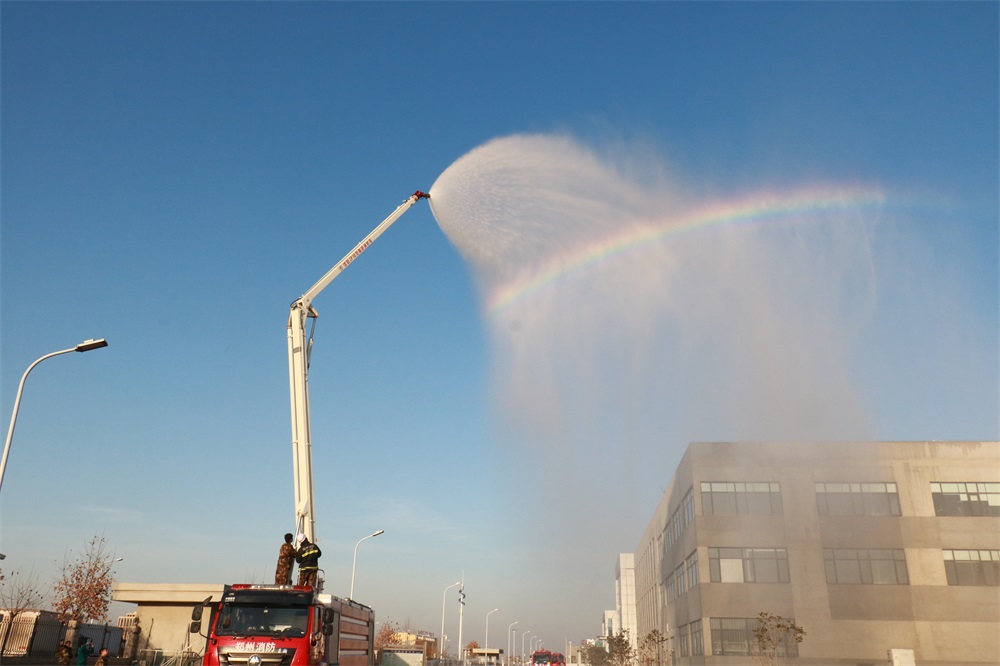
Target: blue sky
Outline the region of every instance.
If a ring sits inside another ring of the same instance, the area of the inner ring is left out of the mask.
[[[883,439],[981,439],[998,437],[998,7],[991,3],[5,3],[1,6],[2,422],[5,429],[21,373],[37,356],[103,336],[110,348],[46,361],[28,379],[3,489],[0,546],[9,568],[30,569],[48,582],[66,553],[102,533],[123,558],[118,578],[135,582],[226,582],[270,577],[282,533],[292,528],[293,510],[285,336],[288,306],[415,189],[427,190],[455,160],[492,139],[520,133],[566,136],[601,155],[626,153],[692,201],[721,201],[826,182],[889,192],[868,247],[874,274],[842,368],[867,415],[867,436]],[[347,595],[354,543],[379,528],[387,533],[362,545],[355,594],[382,618],[438,632],[443,589],[464,575],[468,594],[463,639],[483,641],[486,612],[494,647],[514,620],[555,648],[595,635],[603,609],[613,607],[614,557],[634,548],[688,440],[754,437],[757,432],[656,419],[657,405],[644,405],[630,437],[617,436],[613,419],[599,441],[545,448],[546,434],[511,427],[511,403],[497,399],[523,382],[503,365],[511,352],[481,301],[483,282],[421,201],[317,299],[318,321],[311,376],[318,533],[330,592]],[[692,384],[704,395],[730,375],[692,362],[658,384],[657,396],[678,396]],[[454,594],[449,593],[447,634],[457,639]],[[665,334],[648,342],[654,351],[676,344]],[[570,409],[567,422],[590,423]]]

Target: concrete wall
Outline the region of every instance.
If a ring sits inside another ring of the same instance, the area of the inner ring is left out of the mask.
[[[140,651],[161,651],[167,654],[172,654],[190,649],[199,653],[204,652],[205,640],[202,636],[188,633],[193,608],[211,596],[213,603],[221,600],[224,584],[167,584],[145,583],[116,583],[113,588],[112,600],[137,604],[136,615],[139,621],[140,633],[138,647]],[[207,631],[208,612],[206,611],[202,624],[202,635]]]

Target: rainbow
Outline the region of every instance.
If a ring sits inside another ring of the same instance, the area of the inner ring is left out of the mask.
[[[562,280],[649,244],[671,237],[723,226],[749,225],[775,221],[816,219],[821,214],[873,211],[881,210],[886,205],[886,197],[880,190],[868,188],[804,188],[784,194],[765,192],[729,202],[715,202],[693,210],[672,219],[654,224],[631,226],[618,233],[553,257],[538,271],[526,278],[515,280],[494,289],[487,300],[487,313],[495,317],[513,304],[542,291]]]

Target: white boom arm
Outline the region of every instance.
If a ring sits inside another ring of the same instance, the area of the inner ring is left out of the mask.
[[[304,294],[291,305],[287,329],[289,370],[296,521],[296,534],[304,533],[310,542],[315,542],[315,530],[311,430],[309,407],[308,380],[309,359],[311,340],[307,343],[305,333],[306,319],[319,317],[311,302],[342,272],[390,226],[405,212],[421,198],[429,198],[427,194],[417,191],[407,199]]]

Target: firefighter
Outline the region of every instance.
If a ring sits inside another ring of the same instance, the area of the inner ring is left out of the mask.
[[[292,544],[293,536],[290,532],[284,535],[284,542],[280,547],[275,577],[275,584],[280,585],[290,585],[292,578],[292,569],[296,554],[295,548]]]
[[[298,585],[308,585],[314,587],[316,586],[318,571],[318,560],[322,553],[319,547],[309,541],[303,533],[298,538],[299,546],[295,556],[296,561],[299,566],[299,572]]]
[[[56,652],[57,663],[61,666],[68,666],[72,655],[72,651],[71,642],[64,640],[57,645]]]

